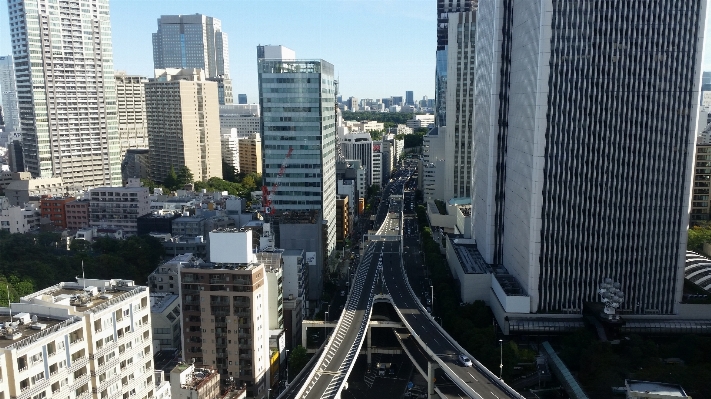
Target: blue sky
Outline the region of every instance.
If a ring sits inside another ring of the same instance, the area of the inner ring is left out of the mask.
[[[223,31],[229,35],[230,67],[235,93],[247,93],[251,103],[257,101],[256,46],[260,44],[280,44],[295,50],[298,58],[321,58],[335,65],[342,95],[369,98],[404,95],[406,90],[413,90],[416,100],[425,95],[433,99],[436,37],[436,0],[134,0],[110,0],[115,69],[132,74],[153,75],[151,34],[157,30],[156,20],[162,14],[189,14],[200,13],[220,19]],[[0,54],[10,54],[7,7],[0,3]]]
[[[257,102],[256,48],[258,44],[279,44],[295,49],[298,58],[322,58],[334,64],[340,83],[340,92],[344,97],[379,98],[396,95],[404,95],[406,90],[413,90],[416,100],[423,96],[434,97],[434,77],[436,34],[436,0],[150,0],[110,0],[115,68],[132,74],[153,75],[151,34],[156,30],[156,19],[162,14],[187,14],[200,13],[221,19],[223,29],[229,36],[230,67],[234,85],[234,93],[247,93],[251,102]],[[11,54],[6,6],[0,3],[0,54]],[[711,70],[711,40],[707,39],[704,47],[703,70]],[[705,37],[711,39],[711,23],[707,23]]]

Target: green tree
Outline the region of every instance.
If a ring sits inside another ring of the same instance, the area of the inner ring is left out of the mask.
[[[187,184],[191,184],[194,182],[194,178],[193,174],[187,166],[182,166],[179,171],[177,175],[177,181],[178,189],[180,189]]]
[[[222,161],[223,179],[230,182],[238,182],[238,175],[235,169],[232,165],[224,161]]]
[[[167,175],[164,179],[163,181],[163,185],[169,190],[176,190],[179,184],[178,177],[172,165]]]
[[[293,379],[303,369],[308,362],[308,355],[306,350],[303,346],[299,345],[297,347],[290,351],[289,362],[289,374]]]
[[[688,231],[688,236],[687,249],[692,251],[701,252],[703,249],[703,244],[711,242],[711,226],[708,222],[703,224],[698,225],[691,227]]]
[[[426,133],[412,133],[414,134],[409,134],[404,136],[404,148],[412,148],[419,147],[423,145],[423,138],[425,134]]]

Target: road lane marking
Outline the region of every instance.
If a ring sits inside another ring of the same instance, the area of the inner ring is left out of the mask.
[[[478,382],[478,379],[471,374],[472,373],[467,372],[474,380]]]
[[[490,391],[491,394],[498,399],[500,399],[497,395]]]

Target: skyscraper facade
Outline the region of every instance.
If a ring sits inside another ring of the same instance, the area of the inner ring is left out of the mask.
[[[221,31],[221,20],[199,14],[193,15],[162,15],[158,20],[158,31],[153,34],[153,56],[155,69],[178,68],[198,68],[204,70],[206,77],[211,78],[221,76],[229,76],[229,66],[228,39],[227,34]]]
[[[633,313],[672,314],[681,298],[700,77],[701,56],[706,0],[633,2],[513,2],[506,0],[482,0],[478,1],[475,125],[473,163],[472,228],[477,247],[486,262],[504,266],[530,298],[530,311],[545,313],[581,313],[584,301],[599,301],[598,286],[605,277],[620,283],[625,294],[621,310]]]
[[[144,149],[148,149],[148,139],[146,115],[145,85],[147,78],[142,76],[132,75],[128,75],[120,72],[115,75],[117,96],[117,109],[120,147],[120,153],[122,164],[127,150],[140,148]]]
[[[203,69],[207,79],[218,83],[218,100],[220,105],[233,104],[232,82],[229,76],[229,66],[228,35],[221,30],[221,20],[199,14],[192,15],[163,15],[158,20],[158,31],[153,34],[153,47],[154,69],[161,69],[172,68],[185,69],[196,68]]]
[[[323,60],[296,60],[259,58],[260,54],[270,54],[269,46],[261,46],[258,50],[258,67],[260,106],[262,114],[263,176],[266,187],[274,184],[283,163],[287,165],[276,192],[272,194],[271,201],[276,211],[320,210],[327,225],[327,253],[331,253],[336,245],[336,181],[335,170],[336,148],[334,66]]]
[[[408,105],[415,105],[414,99],[414,95],[413,91],[406,91],[406,96],[405,104]]]
[[[449,13],[460,12],[467,12],[476,9],[476,2],[472,0],[437,0],[437,33],[435,94],[435,121],[437,126],[445,126],[446,122],[446,102],[447,80],[447,61],[448,27]]]
[[[445,150],[446,158],[444,201],[453,198],[470,197],[471,175],[472,130],[474,110],[474,76],[476,32],[476,10],[467,12],[450,13],[448,18],[449,28],[447,72],[448,79],[446,103],[451,112],[446,113],[446,129],[442,129],[445,135]]]
[[[0,88],[2,100],[2,108],[5,130],[8,132],[16,132],[20,131],[20,123],[19,108],[17,94],[14,64],[12,56],[0,56]]]
[[[81,8],[66,0],[9,0],[8,5],[18,95],[25,169],[35,176],[47,177],[58,176],[68,185],[96,186],[121,185],[120,152],[116,114],[116,97],[108,0],[86,0]]]
[[[247,94],[238,94],[238,104],[247,104],[248,100],[247,98]]]

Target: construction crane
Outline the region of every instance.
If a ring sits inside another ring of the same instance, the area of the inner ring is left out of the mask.
[[[266,214],[272,215],[275,213],[274,208],[271,201],[271,196],[275,193],[279,186],[280,181],[284,174],[287,164],[288,159],[291,157],[293,151],[293,147],[289,146],[288,151],[282,163],[278,173],[270,188],[265,185],[262,186],[262,198],[263,212]]]

